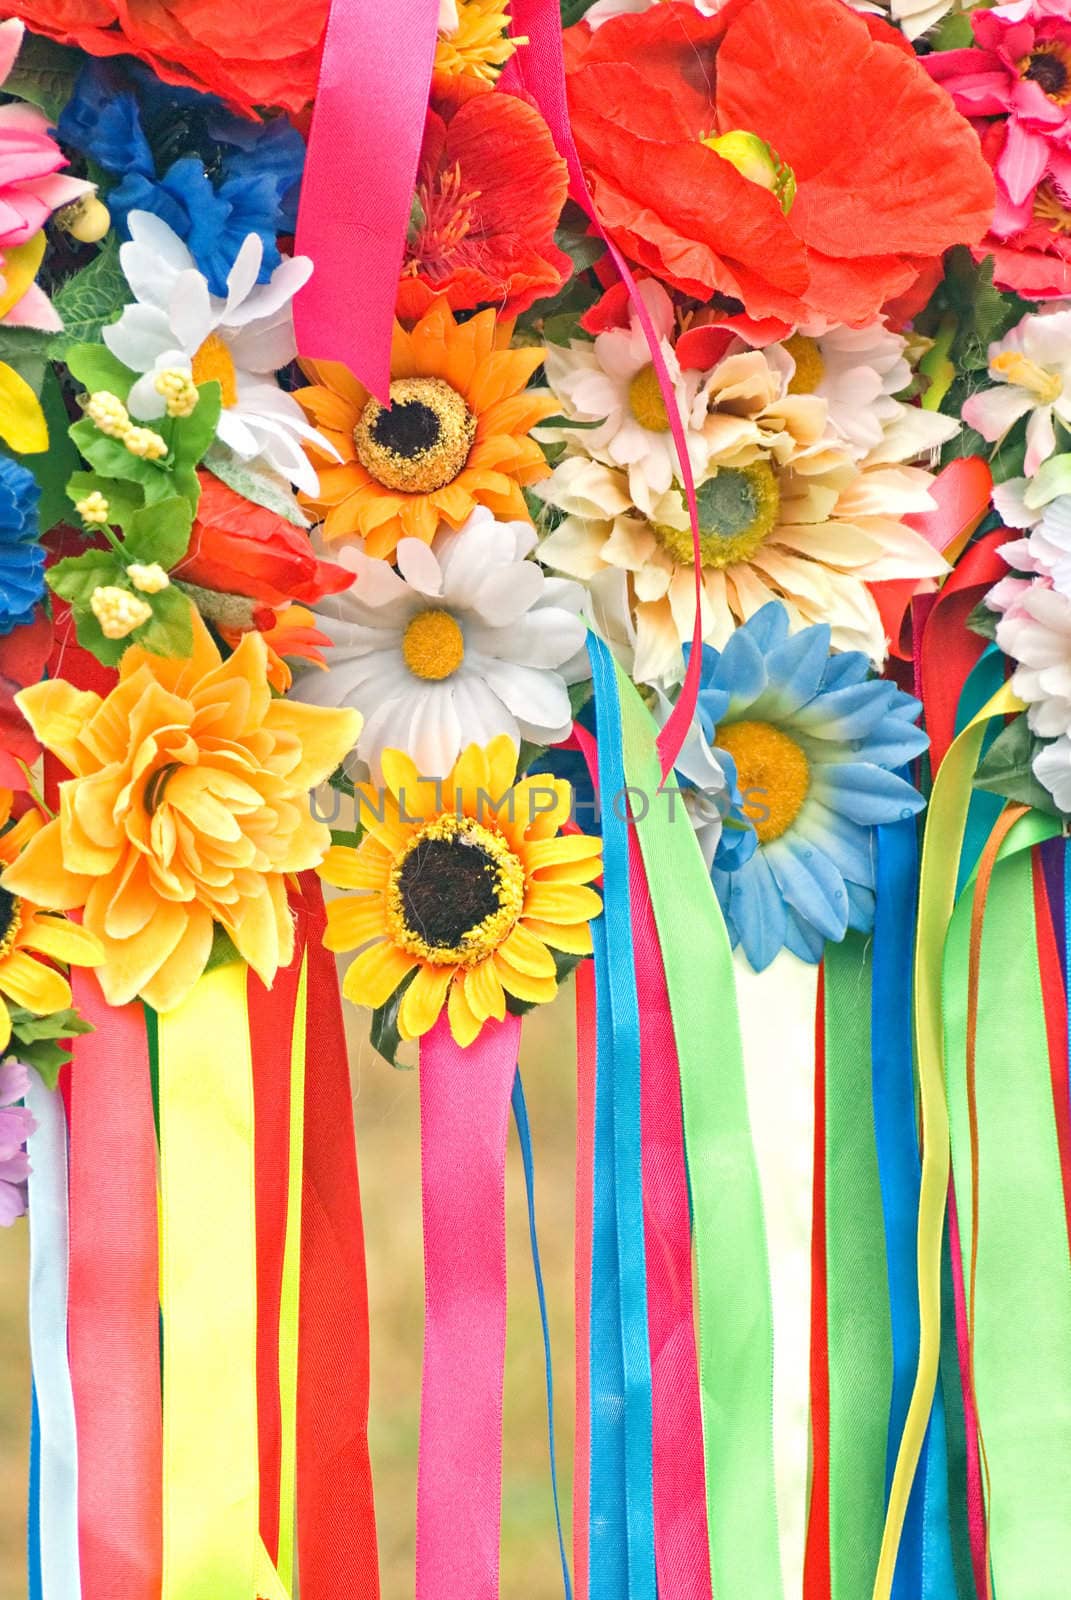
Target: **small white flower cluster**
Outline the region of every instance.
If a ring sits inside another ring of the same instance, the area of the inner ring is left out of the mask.
[[[85,405],[85,414],[103,434],[122,443],[129,452],[139,458],[152,461],[162,460],[168,453],[167,442],[154,430],[134,423],[122,401],[109,391],[98,391],[91,395]]]

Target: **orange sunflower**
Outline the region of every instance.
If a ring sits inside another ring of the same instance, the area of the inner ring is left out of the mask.
[[[80,966],[94,966],[104,959],[104,951],[91,933],[62,916],[51,913],[0,887],[0,1057],[5,1052],[13,1034],[8,1002],[41,1016],[65,1010],[73,1003],[68,979],[40,957]],[[11,792],[0,789],[0,869],[11,866],[27,844],[45,825],[45,820],[37,810],[29,810],[9,828],[13,798]]]
[[[590,920],[601,912],[600,896],[587,885],[602,873],[601,840],[582,834],[557,832],[570,815],[571,789],[566,781],[539,774],[515,783],[517,748],[504,734],[485,746],[469,745],[444,781],[421,778],[412,759],[395,749],[383,752],[384,790],[358,785],[365,836],[358,848],[334,846],[319,871],[328,884],[358,893],[328,903],[325,943],[333,951],[361,950],[345,975],[343,993],[356,1004],[380,1008],[407,979],[397,1023],[403,1040],[421,1036],[433,1026],[446,1003],[453,1037],[463,1046],[473,1042],[488,1018],[503,1019],[510,999],[533,1004],[554,999],[558,981],[554,950],[580,956],[591,952]]]
[[[306,509],[322,520],[325,540],[362,537],[367,555],[389,559],[402,537],[414,537],[430,544],[442,521],[458,529],[478,504],[505,520],[530,520],[521,490],[549,473],[541,448],[528,437],[530,430],[557,410],[557,401],[546,391],[525,388],[543,359],[540,348],[509,349],[514,322],[486,309],[459,325],[444,299],[437,299],[409,332],[396,322],[393,336],[389,410],[374,399],[343,365],[330,362],[304,362],[313,385],[295,393],[307,413],[339,453],[341,464],[313,455],[321,483],[318,498],[301,497]]]

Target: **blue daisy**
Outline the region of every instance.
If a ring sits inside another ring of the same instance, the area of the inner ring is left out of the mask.
[[[874,921],[875,827],[917,814],[925,800],[895,769],[903,768],[927,746],[926,736],[916,724],[921,705],[887,680],[871,678],[867,657],[857,651],[830,655],[830,627],[821,623],[789,636],[789,617],[780,602],[771,602],[735,631],[722,652],[704,646],[698,712],[701,734],[723,764],[729,757],[758,843],[748,860],[715,863],[711,875],[734,946],[740,943],[755,970],[765,969],[783,947],[811,964],[820,961],[826,940],[840,941],[849,927],[868,932]]]
[[[0,456],[0,637],[9,634],[16,627],[32,620],[35,606],[44,597],[44,552],[38,541],[38,508],[40,492],[37,482],[29,471],[11,459]]]

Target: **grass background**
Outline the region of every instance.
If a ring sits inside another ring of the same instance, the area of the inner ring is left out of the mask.
[[[372,1404],[370,1432],[377,1505],[383,1600],[409,1600],[412,1595],[417,1434],[423,1313],[418,1086],[416,1073],[387,1068],[364,1039],[360,1018],[351,1013],[351,1069],[362,1187],[371,1307]],[[563,1594],[549,1477],[542,1345],[530,1253],[523,1177],[515,1133],[511,1127],[507,1193],[509,1304],[504,1424],[505,1442],[502,1567],[503,1600],[549,1600]],[[535,1153],[537,1211],[553,1338],[560,1481],[568,1541],[573,1393],[572,1251],[575,1114],[575,1056],[571,983],[555,1004],[535,1010],[525,1019],[521,1061]],[[0,1600],[26,1600],[24,1541],[29,1382],[26,1330],[27,1230],[25,1220],[0,1233]]]

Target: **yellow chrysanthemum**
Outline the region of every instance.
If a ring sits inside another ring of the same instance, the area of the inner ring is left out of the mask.
[[[434,69],[448,76],[469,76],[493,83],[502,67],[515,51],[517,42],[508,36],[509,10],[500,0],[456,0],[457,25],[439,36]]]
[[[104,947],[100,981],[108,1002],[120,1005],[139,995],[160,1011],[178,1005],[206,968],[217,922],[265,984],[292,958],[294,935],[286,897],[286,875],[319,865],[330,842],[329,830],[309,813],[309,790],[326,779],[356,742],[362,719],[355,711],[318,708],[272,698],[267,679],[267,649],[259,633],[247,633],[226,662],[198,617],[191,659],[160,659],[135,646],[122,659],[118,684],[104,699],[57,679],[31,687],[15,697],[40,742],[75,775],[60,785],[60,815],[37,831],[2,878],[2,889],[59,909],[84,908],[84,925]]]
[[[602,873],[601,840],[578,833],[558,835],[571,810],[571,789],[565,781],[540,774],[515,783],[517,750],[509,736],[498,736],[485,747],[469,745],[444,781],[423,779],[410,758],[397,750],[383,752],[384,791],[361,785],[361,818],[368,831],[358,848],[332,847],[319,872],[328,883],[355,893],[328,903],[325,942],[334,951],[361,950],[346,973],[342,990],[353,1003],[380,1008],[408,978],[397,1021],[402,1038],[411,1039],[427,1033],[447,1004],[451,1030],[459,1045],[471,1044],[488,1018],[503,1019],[509,997],[528,1004],[552,1000],[558,987],[553,949],[580,956],[591,952],[589,920],[601,911],[601,900],[588,885]]]
[[[73,998],[67,978],[47,962],[58,961],[69,965],[92,966],[103,960],[103,950],[89,931],[0,887],[0,1057],[7,1050],[12,1032],[8,1001],[41,1016],[68,1009]],[[9,828],[13,797],[9,791],[0,790],[0,869],[14,864],[22,851],[46,825],[39,811],[30,810]]]

